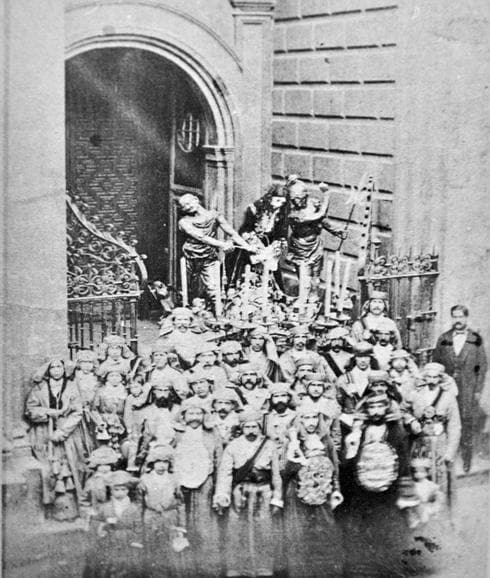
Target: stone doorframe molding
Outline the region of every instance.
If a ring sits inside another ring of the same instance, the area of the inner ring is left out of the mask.
[[[205,161],[204,196],[207,203],[225,212],[228,219],[233,219],[234,150],[235,136],[238,132],[237,128],[238,118],[231,113],[230,96],[222,82],[209,71],[206,66],[193,55],[190,50],[184,50],[167,41],[133,34],[110,34],[85,38],[70,45],[65,53],[67,59],[90,50],[108,48],[135,48],[149,51],[159,55],[180,68],[192,79],[202,98],[208,126],[213,128],[207,132],[208,141],[204,145],[206,153]]]

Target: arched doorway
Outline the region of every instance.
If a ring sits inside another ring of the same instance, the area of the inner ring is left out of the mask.
[[[70,58],[66,64],[67,185],[71,194],[79,197],[102,225],[111,224],[117,232],[124,231],[126,237],[136,239],[138,252],[145,255],[149,279],[175,284],[178,271],[176,266],[179,238],[176,228],[175,197],[186,192],[193,192],[202,198],[205,194],[206,168],[208,149],[216,140],[216,128],[207,102],[194,82],[175,64],[151,51],[129,47],[109,47],[85,51]]]

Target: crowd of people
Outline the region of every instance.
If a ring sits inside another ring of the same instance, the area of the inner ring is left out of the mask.
[[[408,530],[429,523],[433,515],[444,510],[450,490],[450,476],[461,438],[461,414],[467,420],[469,394],[462,391],[443,365],[435,360],[419,368],[409,353],[399,347],[397,326],[387,315],[387,295],[374,291],[357,323],[329,328],[319,348],[309,326],[296,324],[286,331],[280,327],[253,326],[224,331],[206,309],[174,308],[166,318],[148,359],[136,357],[118,335],[108,335],[96,350],[79,350],[75,364],[55,358],[41,368],[25,404],[34,454],[43,465],[44,499],[48,514],[57,519],[71,519],[82,514],[93,537],[87,575],[146,575],[269,576],[283,572],[290,576],[342,575],[346,567],[362,568],[386,564],[387,554],[398,551]],[[444,358],[448,335],[437,346],[434,358]],[[468,313],[463,306],[452,310],[460,324]],[[469,332],[466,347],[471,346],[475,333]]]
[[[389,315],[387,293],[374,289],[355,320],[346,314],[348,273],[341,289],[339,277],[332,297],[328,266],[323,299],[318,285],[323,251],[321,244],[322,230],[344,241],[347,231],[336,229],[326,220],[327,198],[318,203],[308,198],[304,184],[294,176],[248,208],[245,226],[238,233],[215,211],[205,209],[193,195],[181,196],[183,243],[182,306],[175,307],[162,283],[150,285],[149,302],[160,302],[162,319],[149,356],[137,356],[119,335],[109,335],[93,350],[79,350],[73,363],[56,357],[40,368],[25,404],[33,451],[43,468],[43,499],[48,517],[63,520],[84,517],[90,538],[85,576],[286,576],[290,578],[329,576],[405,576],[409,533],[444,516],[451,495],[453,466],[460,444],[465,471],[470,470],[472,442],[487,367],[481,337],[467,326],[468,311],[463,305],[452,307],[453,327],[439,338],[431,361],[419,367],[411,353],[403,349],[399,327]],[[277,259],[284,247],[299,276],[299,295],[287,298]],[[231,288],[224,292],[218,250],[232,255],[238,253],[225,267]],[[218,237],[218,229],[231,238],[224,241]]]

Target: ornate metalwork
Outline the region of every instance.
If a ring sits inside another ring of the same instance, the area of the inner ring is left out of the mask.
[[[366,265],[363,276],[359,278],[371,281],[386,279],[396,277],[396,278],[413,276],[438,275],[438,256],[430,254],[421,254],[414,257],[409,256],[399,256],[395,255],[389,256],[377,256]]]
[[[66,199],[68,211],[67,218],[67,253],[68,275],[68,299],[98,298],[109,296],[139,296],[141,284],[145,283],[147,279],[147,274],[143,259],[135,250],[135,242],[128,243],[123,240],[121,235],[116,237],[109,231],[102,231],[90,222],[73,200],[67,195]]]

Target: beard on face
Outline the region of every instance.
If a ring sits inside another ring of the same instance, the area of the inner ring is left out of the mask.
[[[273,406],[273,408],[276,412],[281,414],[285,412],[287,408],[287,403],[280,401],[272,404]]]
[[[252,442],[256,440],[258,436],[256,433],[249,433],[245,435],[245,437],[247,440]]]
[[[155,399],[155,403],[156,407],[161,408],[170,408],[171,404],[171,402],[169,398],[164,397],[160,397]]]
[[[225,419],[228,415],[230,412],[229,410],[222,408],[224,409],[219,409],[217,412],[218,415],[221,419]]]

